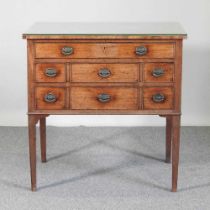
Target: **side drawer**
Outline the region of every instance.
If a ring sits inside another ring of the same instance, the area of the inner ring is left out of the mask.
[[[174,108],[174,91],[172,87],[144,87],[143,90],[143,109],[150,110],[159,110],[161,109],[170,110]]]
[[[148,42],[140,43],[142,42],[136,43],[102,43],[104,42],[98,43],[75,43],[65,42],[63,43],[35,43],[35,57],[38,58],[84,58],[82,59],[91,58],[173,58],[175,55],[174,43],[146,43]]]
[[[72,64],[71,69],[72,69],[71,80],[73,82],[136,82],[138,81],[139,69],[139,65],[137,64]]]
[[[65,64],[51,63],[42,63],[40,64],[36,64],[35,67],[35,81],[38,82],[66,82],[66,68]]]
[[[143,81],[146,82],[173,82],[174,78],[174,64],[172,63],[144,63],[143,66]]]
[[[48,87],[36,87],[35,90],[35,99],[36,109],[51,110],[56,109],[54,110],[61,109],[65,109],[66,105],[66,88]]]
[[[137,88],[133,87],[72,87],[71,90],[71,97],[70,101],[72,110],[73,109],[81,109],[94,110],[98,109],[99,110],[134,110],[138,109],[137,90]]]

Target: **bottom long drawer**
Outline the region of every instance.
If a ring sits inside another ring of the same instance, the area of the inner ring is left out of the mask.
[[[97,109],[102,110],[109,109],[107,110],[114,109],[124,109],[129,110],[138,109],[138,102],[137,98],[138,98],[137,88],[131,87],[109,87],[72,87],[71,90],[71,97],[70,101],[72,110],[73,109]]]

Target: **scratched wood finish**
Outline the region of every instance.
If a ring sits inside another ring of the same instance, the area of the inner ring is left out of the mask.
[[[45,87],[37,87],[35,91],[35,93],[36,101],[35,101],[37,109],[65,109],[66,103],[66,92],[65,88],[46,87]],[[56,96],[56,98],[57,98],[55,102],[46,102],[44,99],[45,95],[50,93]]]
[[[137,82],[139,78],[138,79],[139,71],[139,65],[137,64],[115,64],[104,63],[100,64],[72,64],[71,69],[71,81],[74,82]],[[110,76],[106,77],[104,77],[100,76],[99,71],[102,69],[106,69],[110,72]]]
[[[49,43],[35,43],[35,54],[36,58],[135,58],[139,57],[144,58],[174,58],[175,54],[174,44],[172,43],[115,43],[60,43]],[[135,54],[136,47],[140,46],[145,46],[148,50],[148,54],[141,56]],[[73,48],[74,50],[73,54],[67,56],[62,54],[62,48],[67,46]]]
[[[95,88],[89,87],[72,87],[71,90],[71,105],[72,109],[90,109],[105,110],[114,109],[121,110],[119,109],[128,110],[137,109],[138,107],[138,101],[137,88],[130,87],[130,88],[119,87],[117,88],[99,87]],[[99,94],[105,93],[111,95],[111,99],[110,101],[105,103],[101,102],[97,98]]]
[[[55,63],[39,63],[41,64],[36,64],[35,69],[35,81],[38,82],[66,82],[66,66],[65,64]],[[46,75],[46,70],[50,68],[50,69],[54,69],[56,72],[56,76],[52,77]]]
[[[146,82],[173,82],[174,78],[174,64],[172,63],[147,63],[143,64],[143,80]],[[156,70],[157,69],[162,69],[163,71],[163,75],[159,76],[160,77],[155,77],[153,74],[154,70]]]
[[[146,87],[148,88],[143,88],[143,109],[148,109],[152,110],[159,109],[173,109],[174,99],[173,88],[169,87]],[[165,98],[166,99],[162,102],[154,102],[153,100],[153,96],[156,94],[163,94]]]

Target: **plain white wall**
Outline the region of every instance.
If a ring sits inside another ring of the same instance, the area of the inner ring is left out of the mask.
[[[123,0],[108,0],[104,1],[98,0],[43,0],[39,1],[29,0],[8,0],[6,1],[1,1],[0,12],[0,114],[0,125],[23,126],[27,125],[27,119],[26,115],[27,109],[27,85],[26,81],[27,77],[26,70],[26,41],[21,39],[21,34],[27,30],[29,26],[38,21],[59,22],[65,21],[66,22],[74,21],[85,22],[99,22],[103,21],[108,22],[132,22],[130,21],[138,22],[161,21],[165,22],[174,21],[180,22],[183,26],[188,34],[188,39],[184,41],[183,70],[183,74],[182,125],[210,125],[210,0],[204,0],[195,1],[189,0]],[[164,120],[160,118],[151,116],[67,116],[63,116],[55,117],[53,116],[48,119],[48,124],[52,125],[67,126],[86,125],[90,126],[105,125],[127,126],[150,125],[163,125]]]

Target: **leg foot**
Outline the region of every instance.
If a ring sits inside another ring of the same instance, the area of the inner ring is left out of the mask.
[[[36,191],[36,187],[31,187],[31,191],[35,192]]]

